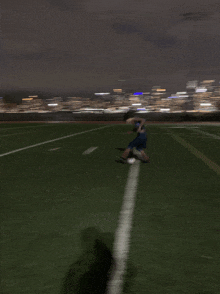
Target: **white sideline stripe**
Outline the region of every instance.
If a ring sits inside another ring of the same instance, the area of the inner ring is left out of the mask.
[[[4,128],[0,129],[0,131],[9,130],[21,129],[30,128],[36,128],[43,127],[52,126],[50,125],[36,125],[38,126],[34,125],[36,126],[28,126],[22,127],[18,127]]]
[[[113,257],[116,263],[116,266],[111,275],[107,290],[107,294],[121,294],[123,287],[123,276],[125,272],[126,268],[126,263],[128,255],[129,249],[129,244],[130,234],[132,226],[133,213],[135,205],[135,201],[137,188],[139,171],[140,167],[140,161],[136,161],[133,165],[130,166],[127,182],[126,184],[124,197],[121,211],[120,213],[118,227],[116,231],[114,244],[113,247]]]
[[[176,126],[174,127],[167,127],[170,128],[186,128],[186,126]]]
[[[195,132],[199,132],[197,133],[206,134],[204,135],[209,136],[215,139],[218,139],[219,141],[220,137],[220,136],[215,135],[207,132],[204,132],[204,131],[192,128],[188,128],[190,131],[191,129]]]
[[[89,154],[94,151],[94,150],[98,148],[99,147],[91,147],[82,153],[84,154],[82,155],[86,155]]]
[[[208,158],[202,153],[198,150],[183,139],[179,136],[175,134],[171,133],[173,132],[168,131],[168,135],[169,134],[178,142],[183,146],[186,148],[193,154],[198,158],[202,160],[209,168],[213,170],[219,175],[220,175],[220,166],[214,162],[212,161]]]
[[[96,130],[102,129],[107,127],[111,127],[109,126],[105,126],[103,127],[97,128],[81,132],[77,133],[76,133],[62,137],[51,140],[46,141],[36,144],[21,148],[11,151],[6,153],[0,154],[0,158],[1,157],[15,153],[21,151],[32,148],[43,145],[49,143],[64,139],[78,135],[82,134]]]
[[[23,132],[21,133],[15,133],[3,135],[0,135],[0,139],[2,137],[12,136],[13,135],[26,134],[31,133],[29,132]]]

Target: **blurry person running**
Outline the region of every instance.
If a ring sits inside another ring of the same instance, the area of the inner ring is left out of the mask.
[[[127,159],[129,155],[129,154],[133,149],[134,147],[141,155],[141,161],[144,163],[149,163],[150,161],[149,157],[146,154],[143,149],[146,149],[147,136],[146,131],[144,124],[146,122],[145,119],[136,117],[132,117],[134,118],[130,118],[126,119],[126,124],[132,124],[135,126],[133,130],[127,133],[137,132],[137,135],[135,139],[129,143],[128,147],[125,150],[120,158],[119,162],[123,163],[127,163]]]

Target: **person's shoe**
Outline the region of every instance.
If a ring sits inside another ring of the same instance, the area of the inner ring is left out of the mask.
[[[142,160],[142,163],[150,163],[150,158],[147,159],[149,160]]]
[[[127,160],[121,157],[119,157],[121,158],[115,161],[119,163],[126,164],[127,162]]]

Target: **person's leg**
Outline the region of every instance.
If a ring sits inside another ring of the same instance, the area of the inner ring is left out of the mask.
[[[132,149],[128,148],[126,148],[126,149],[123,153],[121,157],[122,158],[126,160],[129,154]]]
[[[141,150],[140,150],[142,157],[145,162],[150,162],[150,160],[148,156],[146,154],[143,149]]]
[[[136,137],[133,141],[130,142],[128,146],[123,153],[121,157],[122,159],[126,160],[128,158],[129,154],[133,148],[139,145],[140,144],[140,140]]]
[[[145,148],[146,150],[146,141],[148,140],[144,139],[142,139],[141,138],[140,143],[136,148],[139,153],[141,158],[139,159],[143,162],[150,162],[149,156],[147,156],[147,155],[144,151]]]
[[[128,157],[130,152],[132,152],[130,151],[134,149],[133,148],[139,145],[140,145],[141,141],[140,139],[136,137],[132,142],[130,142],[128,146],[123,153],[119,161],[119,162],[126,163]]]

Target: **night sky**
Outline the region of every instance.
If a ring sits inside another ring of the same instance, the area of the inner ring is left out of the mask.
[[[152,86],[158,85],[173,93],[185,90],[187,81],[192,80],[215,79],[219,82],[220,78],[220,0],[70,0],[18,0],[2,0],[1,13],[2,32],[1,51],[1,89],[19,89],[47,91],[57,93],[88,91],[108,91],[114,88],[132,89],[139,91],[149,91]]]

